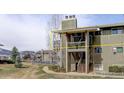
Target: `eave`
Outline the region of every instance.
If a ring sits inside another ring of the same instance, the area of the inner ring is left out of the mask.
[[[73,29],[61,30],[55,30],[51,32],[56,33],[63,34],[68,33],[74,33],[87,32],[87,31],[90,32],[95,31],[99,31],[99,28],[76,28],[78,29]]]

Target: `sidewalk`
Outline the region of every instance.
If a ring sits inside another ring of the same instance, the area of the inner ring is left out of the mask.
[[[49,70],[48,66],[44,66],[46,67],[43,67],[43,71],[44,71],[49,74],[63,75],[76,76],[92,76],[90,77],[94,76],[98,77],[102,77],[105,78],[103,77],[113,78],[124,79],[124,76],[120,76],[110,75],[106,75],[96,74],[90,73],[88,74],[84,73],[70,72],[64,73],[60,72],[56,72]]]

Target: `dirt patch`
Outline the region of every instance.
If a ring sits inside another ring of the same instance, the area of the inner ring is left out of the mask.
[[[37,75],[35,74],[37,71],[38,66],[37,65],[33,65],[30,63],[23,63],[23,68],[15,68],[14,65],[9,64],[5,65],[0,65],[0,70],[1,68],[0,73],[0,78],[7,79],[36,79],[37,77]]]

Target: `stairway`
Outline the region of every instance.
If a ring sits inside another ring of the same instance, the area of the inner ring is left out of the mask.
[[[78,67],[77,71],[79,72],[82,72],[81,67],[81,63],[83,60],[83,53],[79,52],[72,52],[72,55],[75,61],[76,64],[77,62],[77,69]]]

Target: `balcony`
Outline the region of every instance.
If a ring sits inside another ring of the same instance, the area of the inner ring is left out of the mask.
[[[69,52],[74,51],[72,52],[76,51],[74,52],[78,51],[76,52],[81,51],[85,51],[85,41],[80,41],[82,42],[68,42],[68,51],[71,51]]]
[[[81,41],[83,42],[68,42],[68,49],[78,49],[85,48],[85,41]]]
[[[85,41],[80,41],[82,42],[68,42],[68,52],[78,52],[85,51]]]

